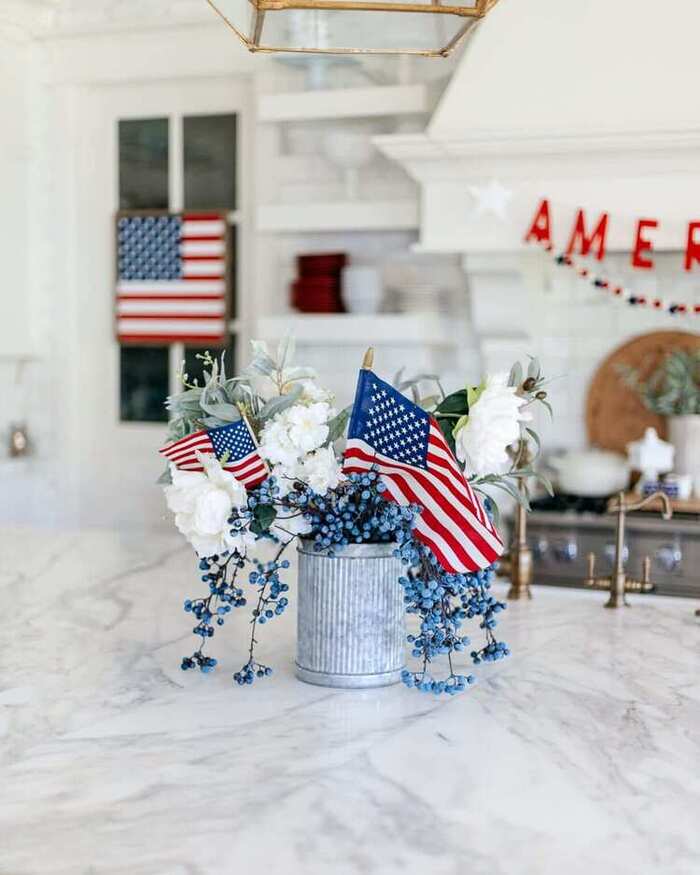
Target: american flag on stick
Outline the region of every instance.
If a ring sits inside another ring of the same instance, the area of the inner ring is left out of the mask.
[[[181,470],[202,472],[204,468],[197,454],[214,454],[219,460],[226,459],[222,463],[223,469],[230,472],[248,489],[252,489],[267,478],[270,471],[259,452],[257,445],[246,420],[242,419],[237,422],[225,426],[197,431],[177,441],[169,443],[158,451]]]
[[[181,341],[219,345],[226,341],[226,301],[227,227],[225,214],[159,214],[120,214],[117,219],[117,295],[116,304],[117,336],[121,343],[167,343]]]
[[[417,537],[429,547],[445,570],[452,573],[473,572],[489,566],[503,553],[503,541],[459,467],[435,419],[368,369],[364,367],[360,372],[345,454],[344,471],[361,473],[375,467],[386,487],[389,497],[400,505],[417,504],[423,508],[414,530]]]

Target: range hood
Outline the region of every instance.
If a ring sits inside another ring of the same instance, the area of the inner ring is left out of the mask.
[[[643,13],[639,0],[583,0],[574,4],[557,0],[502,0],[468,43],[458,67],[425,133],[377,137],[378,148],[402,165],[420,183],[422,208],[420,243],[427,251],[510,252],[521,249],[523,235],[541,197],[551,199],[555,241],[565,243],[576,208],[583,207],[596,214],[608,209],[612,218],[607,248],[627,250],[637,217],[656,217],[661,224],[655,237],[655,249],[682,249],[683,226],[690,218],[700,219],[700,104],[691,97],[700,69],[696,40],[700,27],[700,10],[694,0],[675,0],[653,14]],[[479,206],[479,190],[495,181],[512,192],[505,219]]]

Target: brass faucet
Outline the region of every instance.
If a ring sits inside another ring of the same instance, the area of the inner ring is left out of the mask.
[[[624,491],[619,493],[615,502],[608,506],[608,512],[617,513],[615,564],[613,572],[609,577],[595,577],[595,553],[589,553],[587,576],[584,580],[584,585],[596,589],[608,589],[610,594],[605,608],[615,608],[628,605],[626,592],[638,592],[645,593],[654,590],[654,585],[650,580],[651,562],[649,556],[644,557],[642,564],[642,578],[638,579],[627,577],[624,568],[624,545],[626,513],[641,509],[656,499],[660,499],[663,505],[662,518],[668,521],[673,516],[670,502],[666,494],[659,491],[648,496],[641,501],[634,503],[626,503]]]

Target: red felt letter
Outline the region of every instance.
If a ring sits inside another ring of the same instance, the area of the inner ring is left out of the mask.
[[[637,230],[634,250],[632,254],[631,262],[633,267],[641,269],[653,269],[654,265],[651,259],[642,257],[642,252],[652,251],[652,243],[643,237],[643,231],[647,228],[655,228],[659,226],[657,220],[640,219],[637,224]]]
[[[580,254],[585,257],[590,253],[591,249],[595,247],[597,260],[601,261],[605,255],[605,245],[606,241],[608,217],[607,213],[602,214],[595,229],[591,235],[587,236],[586,232],[584,211],[580,208],[577,213],[575,222],[566,252],[567,255],[571,255],[576,247],[580,242]]]
[[[543,199],[540,204],[530,227],[525,237],[525,241],[529,242],[534,239],[540,243],[547,243],[551,244],[551,224],[550,219],[549,204],[547,199]]]
[[[687,244],[685,258],[685,270],[690,271],[694,262],[700,262],[700,241],[695,241],[695,233],[696,229],[700,228],[700,222],[690,222],[688,227]]]

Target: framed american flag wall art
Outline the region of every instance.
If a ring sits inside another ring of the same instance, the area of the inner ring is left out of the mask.
[[[181,342],[215,347],[225,345],[228,339],[229,291],[232,264],[226,212],[172,212],[152,210],[148,211],[119,211],[116,217],[116,287],[115,326],[118,343],[143,345]]]

